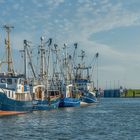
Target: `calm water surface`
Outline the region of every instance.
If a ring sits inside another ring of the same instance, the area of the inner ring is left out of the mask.
[[[112,99],[113,98],[107,99],[100,99],[99,103],[95,105],[76,108],[72,108],[60,109],[53,111],[49,111],[35,112],[22,115],[0,117],[0,140],[58,140],[83,140],[87,139],[92,140],[140,140],[140,99],[120,99],[122,98]]]

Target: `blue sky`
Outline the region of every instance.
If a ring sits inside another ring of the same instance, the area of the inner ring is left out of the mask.
[[[39,44],[39,39],[42,35],[48,38],[52,37],[56,43],[60,46],[65,43],[71,46],[73,43],[78,42],[79,46],[79,49],[85,49],[88,57],[89,55],[87,62],[89,62],[95,53],[99,52],[100,55],[99,60],[99,83],[100,87],[116,87],[120,84],[128,88],[140,88],[140,54],[139,56],[140,48],[140,1],[138,0],[71,0],[0,0],[0,26],[7,24],[13,25],[15,27],[11,33],[11,45],[13,49],[14,57],[17,61],[17,57],[20,57],[19,51],[23,46],[23,40],[27,39],[31,41],[35,44]],[[4,45],[4,41],[5,34],[3,28],[0,31],[0,55],[2,53],[2,49]],[[19,69],[19,63],[20,62],[16,61],[17,65],[16,66],[17,71],[21,71],[21,66]],[[94,80],[96,81],[96,69],[95,74]],[[2,54],[0,57],[2,59]]]

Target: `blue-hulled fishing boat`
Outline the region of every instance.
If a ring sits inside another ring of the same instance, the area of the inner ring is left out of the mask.
[[[66,98],[61,98],[59,105],[59,107],[76,107],[80,106],[80,100],[77,98],[72,98],[68,97]]]
[[[68,45],[64,44],[63,53],[63,57],[64,57],[61,62],[62,62],[61,71],[61,73],[63,73],[62,77],[65,79],[63,79],[64,83],[62,87],[64,87],[62,93],[62,98],[61,96],[59,107],[75,107],[80,106],[80,100],[78,90],[77,91],[75,90],[72,82],[73,72],[72,73],[73,69],[72,71],[73,67],[73,63],[72,65],[73,62],[72,55],[70,55],[67,51],[67,46]]]
[[[80,101],[81,99],[81,104],[85,104],[96,103],[97,101],[96,94],[92,91],[94,91],[93,82],[92,80],[91,82],[91,76],[89,75],[89,71],[91,68],[91,66],[86,67],[85,64],[84,62],[83,64],[83,60],[85,56],[85,51],[82,50],[81,53],[81,57],[80,55],[82,62],[82,63],[77,66],[74,67],[76,71],[75,72],[75,77],[74,82],[76,85],[78,89],[79,90],[80,90],[82,94],[81,93]],[[98,53],[96,53],[95,58],[99,57],[98,56]]]
[[[38,79],[36,84],[35,82],[33,85],[33,110],[46,110],[57,109],[59,105],[60,99],[60,95],[59,84],[58,86],[59,81],[58,79],[56,80],[54,74],[55,76],[54,72],[52,75],[52,71],[48,71],[51,69],[50,66],[51,55],[53,48],[51,48],[52,39],[50,39],[47,41],[48,43],[48,50],[46,50],[45,44],[46,44],[46,40],[44,43],[44,38],[43,36],[39,39],[41,40],[41,44],[39,45],[38,54],[40,58],[40,71],[38,75]],[[47,57],[46,52],[49,52]],[[46,58],[48,58],[48,61],[46,61]],[[47,66],[47,70],[46,68]],[[27,42],[26,43],[27,45]]]
[[[79,92],[78,94],[78,91],[74,91],[73,88],[73,86],[71,85],[70,85],[66,86],[66,88],[65,94],[63,94],[62,98],[61,96],[59,107],[76,107],[80,106],[80,98],[78,96]]]
[[[0,61],[0,68],[2,64],[7,63],[7,72],[1,73],[0,74],[0,109],[4,111],[8,111],[25,112],[31,111],[33,106],[32,105],[32,98],[28,84],[23,75],[17,74],[15,72],[13,67],[13,63],[12,58],[10,44],[10,32],[13,27],[11,26],[5,25],[4,28],[5,29],[7,33],[7,37],[5,40],[6,53],[5,57],[6,56],[5,60]]]
[[[96,94],[92,91],[93,87],[92,89],[92,83],[87,79],[77,79],[76,78],[75,83],[79,91],[80,89],[81,92],[81,97],[80,95],[81,104],[96,103],[97,101]]]
[[[6,75],[5,79],[3,75],[1,78],[0,76],[0,81],[9,81],[8,83],[0,83],[0,110],[7,111],[25,112],[32,111],[33,106],[32,103],[32,97],[30,93],[30,91],[31,90],[27,89],[27,84],[25,87],[24,82],[25,81],[21,78],[16,79],[14,76],[14,78],[12,77],[7,77]],[[15,81],[17,86],[15,88]],[[9,84],[10,86],[10,87],[8,86]],[[5,84],[5,86],[3,85]],[[11,86],[13,85],[13,87]],[[13,84],[12,83],[13,81]]]
[[[46,110],[57,109],[59,105],[60,101],[60,95],[58,90],[50,90],[46,89],[44,85],[36,85],[38,86],[34,86],[33,91],[33,108],[34,112],[36,110]]]
[[[81,97],[80,98],[81,102],[81,106],[83,104],[85,104],[88,103],[86,104],[91,103],[97,103],[98,102],[96,96],[94,92],[84,91],[83,90]]]

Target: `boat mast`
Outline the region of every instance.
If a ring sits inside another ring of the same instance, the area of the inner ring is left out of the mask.
[[[99,83],[98,78],[98,61],[99,53],[97,52],[94,56],[92,60],[90,65],[92,68],[92,69],[90,77],[93,79],[93,69],[94,71],[96,65],[97,69],[96,67],[97,72],[96,75],[97,81],[95,82],[97,82],[96,86],[97,86],[96,88],[98,89],[98,83]]]
[[[7,53],[6,54],[6,62],[8,65],[8,74],[13,74],[14,72],[12,58],[11,52],[10,41],[10,33],[12,28],[15,28],[12,26],[5,25],[2,27],[6,30],[7,34],[7,39],[5,39],[5,45]]]
[[[23,41],[24,45],[24,75],[26,80],[27,78],[27,73],[26,68],[27,70],[26,65],[27,65],[26,61],[27,63],[26,58],[26,53],[27,41],[25,40]]]
[[[36,78],[36,74],[35,74],[35,71],[32,63],[32,59],[28,48],[30,48],[30,45],[28,44],[29,43],[29,41],[25,40],[23,42],[24,43],[24,50],[22,50],[24,52],[24,76],[25,76],[25,80],[27,78],[27,69],[26,69],[27,67],[26,67],[27,66],[27,56],[28,56],[28,58],[29,60],[28,60],[29,61],[29,65],[30,65],[34,78]],[[27,56],[26,55],[27,55]]]
[[[42,37],[40,38],[41,42],[40,49],[41,54],[40,67],[40,75],[43,80],[44,77],[44,57],[43,53],[44,55],[43,42],[44,38]]]
[[[90,81],[89,71],[91,68],[91,66],[85,66],[85,62],[83,62],[85,55],[85,51],[81,50],[81,55],[77,57],[81,57],[81,63],[77,64],[79,65],[73,68],[76,69],[76,73],[75,76],[76,74],[76,79],[86,79]],[[86,73],[84,73],[84,70],[86,70]]]
[[[24,54],[22,55],[24,56],[22,56],[24,60],[24,76],[26,80],[27,78],[27,69],[26,71],[27,67],[27,65],[26,67],[27,63],[26,54],[27,56],[26,52],[27,42],[28,41],[24,40],[23,39],[24,49],[19,51]]]
[[[80,57],[81,59],[81,64],[78,64],[78,67],[75,69],[77,70],[76,74],[77,72],[76,76],[78,73],[78,76],[80,79],[84,77],[82,74],[84,73],[82,73],[84,68],[85,68],[85,63],[83,62],[85,55],[85,51],[81,50],[81,55],[77,57]]]
[[[99,85],[98,76],[98,59],[99,53],[95,53],[97,54],[95,55],[97,59],[97,91],[99,90],[99,86],[98,85]]]
[[[64,62],[65,76],[65,81],[67,84],[69,80],[68,71],[68,64],[67,51],[67,46],[68,45],[64,44],[64,49],[63,47],[64,51]]]
[[[48,43],[47,42],[43,43],[44,39],[43,35],[41,38],[40,36],[41,44],[39,47],[40,47],[39,53],[40,51],[40,78],[43,80],[45,80],[47,72],[46,71],[46,60],[45,62],[46,58],[46,50],[44,44]]]
[[[54,58],[53,65],[53,75],[52,73],[53,77],[57,77],[58,75],[58,60],[59,62],[58,51],[59,51],[58,46],[57,44],[54,44],[54,49],[51,49],[52,53],[52,61]]]
[[[22,50],[20,50],[21,56],[23,58],[24,64],[24,78],[27,79],[27,69],[26,71],[27,66],[25,65],[27,65],[26,52],[26,48],[27,44],[26,46],[26,40],[23,41],[24,47],[24,49]]]

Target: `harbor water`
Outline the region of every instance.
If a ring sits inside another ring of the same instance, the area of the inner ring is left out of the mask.
[[[86,140],[84,139],[93,140],[140,140],[140,98],[102,98],[98,104],[94,105],[86,106],[74,108],[64,108],[56,110],[50,111],[44,111],[32,112],[27,114],[7,116],[0,116],[0,140],[40,140]]]

